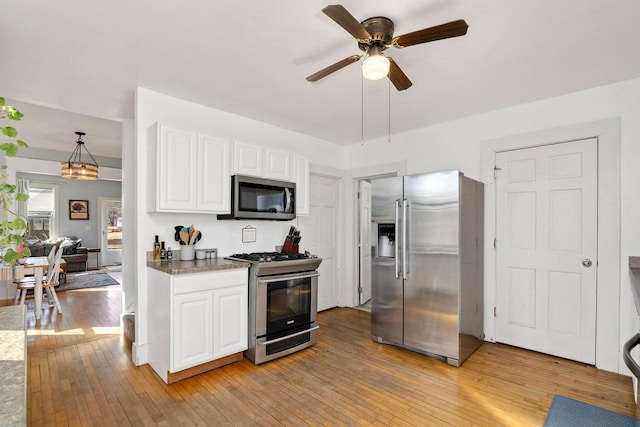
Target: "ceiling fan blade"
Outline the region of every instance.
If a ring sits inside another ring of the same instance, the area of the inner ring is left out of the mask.
[[[387,56],[390,62],[390,67],[388,77],[395,87],[399,91],[405,90],[412,86],[412,82],[408,78],[406,75],[395,62],[393,59]]]
[[[324,13],[358,40],[368,40],[372,37],[365,28],[341,5],[329,5],[322,9],[323,13]]]
[[[358,61],[363,55],[353,55],[346,58],[317,72],[307,77],[306,80],[310,82],[314,82],[319,80],[334,72],[339,70],[345,67],[350,64]]]
[[[432,27],[420,30],[395,37],[392,42],[395,47],[401,48],[438,40],[465,35],[467,33],[468,25],[463,19]]]

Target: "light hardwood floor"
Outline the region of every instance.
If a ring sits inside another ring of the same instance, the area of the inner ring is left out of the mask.
[[[103,425],[107,426],[146,425],[394,425],[533,425],[542,425],[554,394],[560,394],[629,415],[635,412],[630,378],[598,370],[590,366],[502,345],[486,343],[458,369],[436,359],[372,341],[369,334],[369,312],[339,307],[319,314],[319,343],[314,347],[259,366],[244,360],[169,386],[165,385],[147,365],[136,367],[131,362],[130,345],[118,329],[121,298],[119,286],[59,292],[64,314],[56,316],[52,310],[37,323],[31,311],[28,316],[28,421],[30,425]]]

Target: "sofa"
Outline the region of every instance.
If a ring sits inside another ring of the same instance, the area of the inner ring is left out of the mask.
[[[62,237],[54,238],[43,241],[39,239],[27,239],[27,246],[31,252],[31,256],[47,256],[54,246],[63,250],[62,259],[64,259],[67,265],[66,271],[71,272],[84,271],[86,268],[88,255],[87,248],[81,246],[82,242],[78,237],[74,236]]]

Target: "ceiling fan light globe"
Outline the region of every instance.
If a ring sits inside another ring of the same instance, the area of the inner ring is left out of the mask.
[[[383,55],[373,55],[366,58],[363,63],[362,68],[363,77],[368,80],[379,80],[384,78],[388,75],[390,66],[390,62],[388,58]]]

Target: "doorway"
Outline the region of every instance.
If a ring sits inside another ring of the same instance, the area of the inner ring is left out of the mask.
[[[104,266],[122,265],[122,234],[123,230],[122,213],[122,204],[120,200],[116,199],[111,199],[99,198],[100,219],[101,263]]]
[[[621,372],[619,356],[621,347],[620,336],[622,316],[626,308],[621,307],[620,258],[620,246],[621,178],[620,174],[621,154],[621,118],[612,118],[550,129],[546,129],[484,141],[481,145],[481,163],[480,180],[485,183],[485,314],[484,320],[486,341],[496,342],[496,321],[493,310],[497,310],[497,292],[496,250],[493,245],[496,234],[496,186],[494,170],[497,153],[506,151],[581,140],[597,137],[598,145],[598,197],[597,248],[596,333],[596,348],[595,367],[613,372]]]

